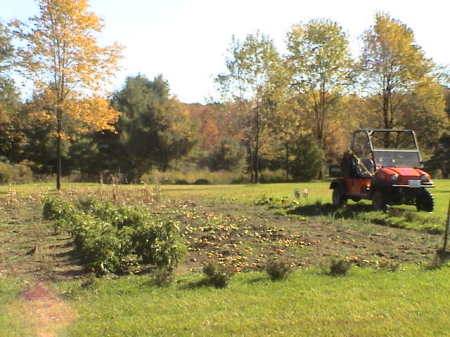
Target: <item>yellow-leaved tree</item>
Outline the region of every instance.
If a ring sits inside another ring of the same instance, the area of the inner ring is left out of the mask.
[[[432,84],[435,80],[433,73],[435,66],[431,60],[426,58],[423,49],[416,43],[413,32],[409,27],[385,13],[378,13],[375,17],[375,24],[363,34],[364,45],[361,60],[363,83],[366,93],[370,95],[376,110],[381,118],[379,126],[388,129],[399,127],[399,111],[410,93],[422,82]],[[389,146],[389,135],[386,133],[385,146]]]
[[[122,46],[115,44],[104,47],[99,45],[96,35],[102,31],[103,27],[102,20],[89,10],[88,0],[37,0],[39,4],[39,14],[31,19],[26,23],[15,20],[10,24],[14,28],[15,36],[21,41],[17,50],[17,69],[27,78],[33,82],[35,89],[40,95],[44,95],[49,104],[43,107],[41,117],[54,121],[57,150],[57,190],[61,188],[61,144],[66,134],[65,122],[70,121],[71,125],[77,125],[72,130],[83,132],[90,130],[97,130],[114,129],[113,124],[118,120],[119,112],[113,109],[105,98],[107,94],[104,89],[118,69],[118,62],[121,57]]]

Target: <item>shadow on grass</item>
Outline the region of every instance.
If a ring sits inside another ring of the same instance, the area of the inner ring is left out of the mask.
[[[247,283],[252,284],[261,282],[270,280],[270,278],[269,277],[259,276],[261,277],[254,278],[247,281]]]
[[[335,207],[330,203],[316,203],[312,204],[301,206],[287,212],[289,214],[299,215],[306,216],[333,216],[337,218],[354,218],[356,215],[373,211],[373,207],[371,205],[363,204],[358,204],[348,205],[344,207],[340,208]]]
[[[432,234],[441,234],[443,231],[441,218],[438,216],[432,216],[428,213],[413,211],[397,207],[389,207],[388,212],[375,211],[371,205],[360,203],[348,205],[338,208],[329,203],[315,202],[317,203],[300,206],[294,209],[287,211],[287,214],[306,216],[322,216],[329,217],[333,219],[349,219],[368,222],[379,225],[391,227],[422,231]]]
[[[181,284],[179,287],[179,289],[184,290],[190,290],[205,287],[211,286],[210,282],[205,278],[195,281],[191,281],[187,283]]]

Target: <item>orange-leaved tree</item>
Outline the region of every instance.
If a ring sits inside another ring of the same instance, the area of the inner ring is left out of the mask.
[[[14,29],[15,35],[21,41],[17,50],[17,68],[24,76],[32,81],[37,92],[46,96],[49,103],[43,110],[43,118],[54,120],[57,149],[57,190],[61,188],[61,144],[66,134],[65,121],[75,122],[77,131],[113,129],[113,125],[117,120],[119,113],[110,107],[106,99],[106,93],[104,89],[118,68],[118,62],[121,57],[122,47],[117,44],[104,47],[99,45],[96,35],[102,31],[103,27],[102,21],[94,13],[89,10],[88,0],[38,0],[40,13],[30,19],[28,24],[15,20],[11,24]]]

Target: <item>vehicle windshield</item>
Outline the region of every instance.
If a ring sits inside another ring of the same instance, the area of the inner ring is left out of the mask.
[[[409,131],[397,131],[373,131],[370,137],[372,144],[374,150],[418,150],[414,138],[413,133]]]
[[[420,154],[415,141],[413,131],[397,131],[393,130],[391,131],[374,131],[370,136],[370,140],[372,144],[375,163],[377,166],[390,167],[421,167],[421,163]]]
[[[414,167],[418,168],[421,167],[420,158],[419,152],[414,150],[374,150],[373,153],[375,162],[377,166],[390,167]]]

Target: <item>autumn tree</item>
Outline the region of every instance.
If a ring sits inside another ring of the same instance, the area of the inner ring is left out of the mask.
[[[14,49],[11,40],[12,39],[10,30],[0,22],[0,157],[5,157],[9,160],[14,161],[19,148],[24,138],[22,133],[18,129],[17,125],[20,121],[17,117],[17,112],[20,107],[20,102],[19,95],[10,76],[14,53]]]
[[[407,26],[401,22],[384,13],[378,13],[375,17],[375,24],[366,31],[363,36],[363,50],[361,60],[363,84],[367,94],[371,95],[377,104],[376,109],[380,117],[380,126],[389,129],[399,126],[399,111],[403,103],[409,97],[408,93],[417,88],[420,82],[425,83],[424,81],[427,77],[431,85],[433,81],[433,63],[425,57],[424,52],[415,40],[413,31]],[[389,138],[385,138],[385,146],[389,146]]]
[[[11,42],[12,38],[11,33],[7,26],[0,22],[0,75],[3,79],[11,66],[11,64],[14,54],[14,49]]]
[[[22,149],[22,145],[26,142],[26,138],[22,130],[22,126],[23,122],[20,118],[19,112],[21,105],[18,93],[12,82],[7,78],[0,78],[0,157],[5,157],[10,161],[15,162],[19,160]]]
[[[17,21],[13,22],[16,37],[23,40],[17,52],[17,65],[24,76],[32,81],[36,91],[46,96],[49,103],[42,111],[42,118],[54,121],[55,128],[57,155],[57,190],[61,188],[61,148],[63,139],[67,133],[65,127],[65,121],[76,121],[77,125],[74,129],[80,132],[91,130],[111,130],[118,117],[118,112],[110,107],[107,100],[103,98],[105,94],[104,88],[118,67],[118,61],[120,57],[121,47],[117,45],[103,47],[99,45],[96,37],[103,29],[102,21],[93,13],[89,11],[88,0],[38,0],[39,6],[39,14],[31,18],[28,24]]]
[[[42,119],[41,111],[42,105],[48,103],[43,95],[34,95],[19,107],[13,116],[14,138],[11,155],[15,162],[25,161],[35,174],[51,174],[54,170],[54,166],[56,155],[54,150],[56,145],[56,139],[52,133],[54,123],[50,120]],[[68,142],[63,142],[61,152],[62,160],[63,164],[67,158],[67,154]]]
[[[197,103],[195,104],[184,104],[183,108],[188,112],[189,118],[195,126],[197,130],[199,138],[197,143],[197,147],[202,151],[208,151],[220,142],[221,134],[226,130],[220,129],[219,131],[218,123],[218,119],[221,117],[216,110],[217,110],[213,104],[202,105]]]
[[[298,109],[304,123],[308,125],[313,135],[323,150],[325,146],[325,138],[330,122],[337,119],[336,106],[345,90],[351,84],[352,72],[352,61],[350,55],[347,37],[342,28],[336,22],[322,19],[315,19],[305,24],[294,25],[287,36],[287,46],[288,52],[286,61],[291,77],[291,87],[295,90],[298,103]]]
[[[280,60],[279,56],[271,39],[258,31],[256,34],[250,34],[242,41],[233,37],[226,62],[227,73],[219,75],[217,79],[225,101],[232,103],[232,107],[237,108],[235,111],[240,114],[244,140],[247,148],[249,158],[251,178],[252,182],[259,183],[261,149],[264,144],[264,133],[267,132],[267,120],[268,106],[264,104],[264,97],[268,86]]]
[[[264,91],[263,98],[263,102],[267,118],[267,128],[271,135],[270,140],[271,146],[268,158],[272,167],[280,168],[284,168],[286,173],[285,179],[288,180],[290,175],[291,161],[297,159],[293,152],[299,137],[305,133],[305,128],[306,124],[297,112],[297,101],[290,85],[290,75],[285,66],[285,63],[281,62],[276,65],[276,70],[272,74],[269,82]]]
[[[401,127],[415,130],[417,134],[424,158],[431,157],[431,152],[436,144],[442,132],[448,128],[448,123],[445,108],[444,89],[441,85],[437,83],[431,78],[426,77],[422,80],[410,91],[404,95],[404,98],[399,106],[398,111],[397,122]]]

